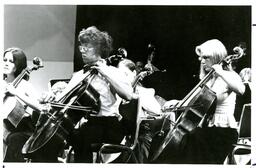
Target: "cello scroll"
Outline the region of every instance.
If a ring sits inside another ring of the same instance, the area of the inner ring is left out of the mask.
[[[245,50],[247,49],[241,46],[243,45],[240,45],[235,47],[234,46],[233,51],[235,54],[229,55],[223,60],[225,63],[229,64],[233,61],[240,59],[242,56],[246,55]]]

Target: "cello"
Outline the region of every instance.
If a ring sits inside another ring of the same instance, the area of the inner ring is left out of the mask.
[[[206,84],[211,78],[214,73],[213,69],[189,92],[189,94],[182,99],[179,104],[172,108],[173,111],[182,110],[183,111],[177,119],[172,130],[164,131],[162,128],[159,132],[155,137],[152,143],[151,150],[149,157],[150,162],[155,163],[168,163],[168,159],[173,157],[174,159],[177,155],[176,154],[180,152],[184,146],[186,135],[187,135],[198,127],[205,127],[208,123],[212,116],[215,110],[217,97],[215,93],[209,88],[208,88]],[[219,62],[220,65],[229,64],[233,61],[238,59],[245,55],[244,50],[240,46],[236,46],[233,50],[235,54],[227,56]],[[168,118],[167,116],[163,122],[163,126]]]
[[[79,122],[82,117],[89,115],[95,115],[98,113],[100,105],[99,94],[90,84],[97,72],[89,67],[85,67],[85,69],[80,71],[74,76],[65,89],[61,94],[56,96],[55,102],[50,102],[50,105],[52,105],[53,109],[46,113],[42,112],[40,116],[36,125],[36,129],[32,135],[27,141],[23,147],[22,152],[27,160],[28,161],[36,162],[40,161],[47,162],[55,162],[58,154],[62,148],[68,141],[70,135],[73,131],[75,129],[75,125]],[[48,151],[51,150],[49,156],[45,156],[46,147]],[[55,148],[57,149],[52,149],[51,147]]]

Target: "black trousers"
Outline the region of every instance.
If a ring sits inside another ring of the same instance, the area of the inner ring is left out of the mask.
[[[32,133],[34,128],[32,121],[30,117],[26,117],[22,119],[22,120],[17,127],[18,128],[6,128],[9,129],[10,133],[4,141],[3,143],[5,150],[4,162],[25,162],[24,158],[21,151],[24,145]],[[10,123],[9,121],[5,119],[4,121],[4,125],[6,126],[11,124]]]
[[[179,163],[194,164],[223,164],[224,161],[229,152],[233,149],[232,144],[237,142],[238,134],[236,129],[229,128],[211,127],[208,127],[204,128],[197,128],[187,136],[185,142],[186,140],[185,146],[181,154]]]
[[[80,162],[87,163],[91,163],[93,160],[93,151],[92,144],[99,143],[112,143],[119,144],[122,140],[124,136],[123,132],[123,128],[121,123],[122,122],[118,121],[117,117],[90,117],[87,123],[83,124],[79,129],[74,131],[70,137],[71,143],[74,149],[74,158],[75,162],[82,163]]]

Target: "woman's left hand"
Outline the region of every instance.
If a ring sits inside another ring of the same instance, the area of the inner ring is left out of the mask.
[[[99,61],[95,64],[96,65],[91,67],[92,69],[96,69],[98,72],[104,76],[106,76],[108,71],[108,67],[104,61]]]
[[[212,65],[212,67],[217,75],[220,75],[223,70],[222,66],[219,64],[216,64]]]

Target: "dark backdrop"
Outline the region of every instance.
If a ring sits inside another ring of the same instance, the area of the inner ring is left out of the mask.
[[[107,31],[114,39],[114,52],[120,47],[124,47],[128,52],[128,57],[134,61],[142,61],[146,63],[148,52],[149,54],[148,45],[150,42],[156,46],[156,55],[153,64],[161,69],[166,69],[166,72],[158,72],[144,79],[144,83],[146,87],[152,87],[156,89],[156,93],[166,99],[181,99],[198,83],[199,62],[194,51],[196,46],[210,39],[216,38],[223,42],[227,49],[230,55],[234,47],[240,42],[245,42],[247,47],[246,56],[240,59],[236,64],[236,71],[239,72],[242,68],[251,66],[251,6],[112,6],[89,6],[77,6],[77,14],[76,35],[75,39],[76,45],[74,53],[74,71],[80,70],[82,63],[78,49],[77,35],[82,28],[86,28],[93,25],[97,27],[101,30]]]

